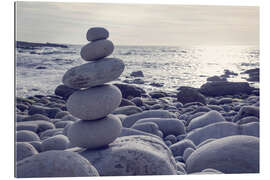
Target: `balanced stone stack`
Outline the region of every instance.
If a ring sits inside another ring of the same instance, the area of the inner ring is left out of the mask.
[[[125,65],[121,59],[113,58],[106,58],[114,51],[114,46],[112,42],[106,38],[109,38],[109,33],[106,29],[99,27],[89,29],[86,36],[89,43],[82,47],[80,52],[82,59],[89,62],[69,69],[64,75],[62,80],[64,85],[77,90],[67,99],[67,110],[74,116],[80,119],[70,126],[67,133],[68,138],[70,139],[71,145],[90,149],[94,149],[106,146],[115,140],[120,135],[122,126],[120,119],[110,113],[120,105],[122,97],[121,91],[116,86],[109,84],[105,84],[118,78],[124,70]]]

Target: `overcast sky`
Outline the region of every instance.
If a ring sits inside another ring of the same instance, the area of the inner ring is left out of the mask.
[[[77,44],[86,44],[86,39],[85,35],[89,27],[100,26],[107,28],[111,34],[109,38],[113,41],[115,45],[170,45],[174,46],[193,45],[259,45],[259,7],[227,6],[194,6],[172,5],[154,5],[122,4],[73,3],[32,2],[17,2],[17,40],[37,42],[47,42]]]

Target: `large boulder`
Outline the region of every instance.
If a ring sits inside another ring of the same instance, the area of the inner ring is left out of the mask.
[[[99,176],[97,170],[84,158],[78,154],[74,152],[52,150],[52,151],[43,152],[37,155],[32,156],[21,161],[16,164],[16,177],[19,178],[46,177],[71,177],[94,176]]]
[[[216,81],[214,82],[209,82],[205,84],[202,85],[199,90],[201,93],[207,96],[219,96],[230,95],[234,95],[243,93],[250,94],[254,88],[250,87],[248,83],[246,82],[225,82],[227,81],[221,82]]]
[[[103,58],[103,59],[96,61],[83,64],[79,66],[74,67],[68,70],[64,75],[62,79],[63,84],[67,86],[75,89],[88,88],[104,84],[105,83],[112,81],[116,79],[121,75],[124,70],[125,66],[122,60],[121,59],[113,58]]]
[[[120,105],[122,96],[120,90],[116,87],[112,85],[105,85],[99,86],[92,88],[91,88],[84,90],[79,90],[73,93],[69,98],[67,102],[67,108],[70,113],[74,116],[79,118],[83,120],[94,120],[105,117]]]
[[[198,89],[190,87],[184,86],[178,88],[179,92],[177,94],[177,100],[182,103],[184,104],[192,102],[202,102],[200,103],[206,104],[206,100],[204,96],[198,91]]]
[[[202,127],[213,123],[225,121],[224,117],[218,112],[213,110],[211,111],[206,113],[200,116],[195,118],[190,121],[188,126],[187,129],[189,131],[193,130],[194,129]]]
[[[107,148],[96,150],[84,150],[78,153],[86,158],[98,171],[101,176],[121,176],[144,175],[176,175],[176,163],[170,151],[166,145],[159,139],[147,136],[129,136],[119,138],[114,142]]]
[[[146,92],[141,88],[134,85],[123,84],[115,83],[114,85],[118,87],[120,90],[122,94],[123,98],[134,97],[141,97],[143,93],[144,95]]]
[[[132,126],[134,123],[140,119],[147,118],[175,118],[174,114],[173,114],[166,110],[150,110],[146,111],[143,112],[139,113],[138,113],[131,115],[124,119],[122,123],[124,127],[128,127],[128,128]]]
[[[161,131],[163,132],[164,136],[170,135],[172,134],[176,136],[187,133],[186,132],[185,126],[184,124],[181,120],[174,118],[141,118],[143,119],[139,119],[132,127],[138,124],[142,123],[151,122],[156,123]]]
[[[259,140],[257,137],[249,136],[238,135],[236,136],[231,136],[222,138],[211,142],[199,148],[191,154],[188,158],[186,162],[186,169],[188,173],[192,173],[201,171],[207,168],[211,168],[215,169],[224,173],[259,173]]]
[[[219,122],[211,124],[208,125],[201,128],[194,129],[194,130],[189,132],[186,137],[186,138],[191,140],[193,141],[195,145],[197,145],[204,141],[208,139],[217,138],[221,138],[229,136],[237,135],[241,132],[239,132],[239,127],[237,124],[224,121],[226,122]]]

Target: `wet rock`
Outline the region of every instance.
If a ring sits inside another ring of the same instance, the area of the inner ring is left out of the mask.
[[[204,96],[196,89],[191,87],[181,86],[183,87],[178,88],[179,91],[177,95],[177,100],[180,102],[184,104],[192,102],[201,102],[202,104],[206,104],[206,100]]]

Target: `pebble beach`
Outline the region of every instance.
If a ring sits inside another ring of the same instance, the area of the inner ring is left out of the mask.
[[[80,48],[80,55],[82,63],[71,66],[61,74],[61,83],[57,84],[50,94],[25,95],[16,97],[16,177],[71,177],[96,176],[167,175],[218,174],[259,173],[259,142],[260,106],[259,67],[246,68],[240,73],[227,67],[220,74],[208,76],[199,76],[207,81],[194,86],[180,84],[172,91],[167,91],[168,86],[161,81],[147,82],[148,87],[154,87],[154,89],[144,88],[146,72],[139,69],[130,71],[129,63],[121,56],[117,57],[114,53],[115,47],[108,30],[101,27],[91,27],[86,34],[87,43]],[[238,77],[245,74],[245,81],[231,80],[232,77]],[[126,69],[128,69],[129,78],[122,78],[124,73],[126,77]],[[30,46],[23,43],[19,46],[24,48]],[[48,46],[58,46],[53,43]]]

